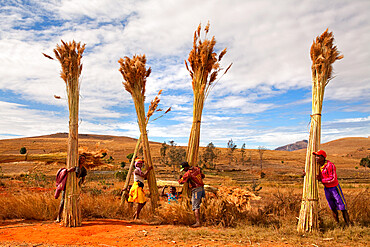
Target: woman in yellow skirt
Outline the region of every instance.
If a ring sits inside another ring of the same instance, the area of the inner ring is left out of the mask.
[[[135,169],[133,173],[134,177],[134,183],[131,188],[129,194],[128,202],[134,202],[138,203],[137,209],[133,217],[135,219],[139,219],[139,215],[142,209],[145,205],[146,203],[146,199],[145,194],[143,190],[144,184],[144,180],[148,178],[147,177],[149,172],[153,167],[148,167],[147,171],[145,173],[140,169],[144,166],[144,161],[141,159],[137,159],[135,162]]]

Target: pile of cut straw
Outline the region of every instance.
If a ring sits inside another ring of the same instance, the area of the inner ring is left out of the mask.
[[[333,45],[334,41],[334,37],[332,33],[327,30],[320,36],[318,36],[311,46],[310,54],[312,62],[312,110],[309,141],[307,148],[305,167],[305,174],[302,201],[297,230],[299,232],[310,232],[318,230],[318,182],[316,178],[319,168],[312,153],[320,149],[321,127],[321,115],[325,88],[332,78],[332,65],[335,61],[344,58],[339,53],[336,46]]]
[[[119,70],[123,76],[124,80],[123,84],[125,88],[131,95],[133,99],[138,119],[139,126],[143,145],[144,157],[144,161],[148,167],[153,166],[150,151],[148,138],[147,133],[147,120],[150,118],[145,116],[145,105],[144,107],[145,96],[146,78],[151,74],[151,68],[146,69],[146,59],[145,55],[134,55],[132,59],[126,56],[123,60],[123,58],[119,59],[120,68]],[[149,173],[148,178],[148,182],[149,186],[152,209],[154,211],[158,204],[159,196],[155,175],[154,168]]]
[[[87,147],[81,147],[78,149],[79,155],[83,155],[86,157],[85,164],[84,163],[85,168],[89,169],[104,165],[108,165],[107,164],[103,162],[102,158],[104,157],[103,153],[107,153],[108,150],[106,149],[102,149],[95,151],[89,151]]]
[[[77,43],[74,41],[65,43],[62,39],[62,45],[58,45],[54,51],[55,56],[60,63],[62,68],[61,74],[61,78],[65,81],[68,98],[69,114],[69,134],[68,139],[67,162],[67,168],[77,167],[78,163],[78,122],[79,100],[80,83],[79,79],[82,69],[81,59],[85,48],[85,44]],[[79,195],[78,193],[77,180],[75,174],[71,173],[67,180],[65,201],[63,215],[63,225],[70,227],[81,226],[81,212],[78,200]],[[48,59],[54,59],[50,56],[44,54]]]

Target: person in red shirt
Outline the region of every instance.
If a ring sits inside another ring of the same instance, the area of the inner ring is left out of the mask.
[[[194,167],[189,165],[188,162],[182,162],[181,165],[181,170],[179,171],[185,171],[185,173],[182,177],[180,174],[179,184],[184,184],[185,182],[189,182],[189,187],[191,188],[192,200],[191,198],[192,205],[192,209],[194,212],[196,223],[191,227],[199,227],[201,226],[200,219],[200,205],[203,197],[204,199],[205,197],[205,193],[203,179],[205,176],[199,167]]]
[[[328,160],[326,160],[327,155],[325,151],[320,150],[312,153],[316,156],[315,157],[317,163],[320,167],[319,174],[317,175],[317,179],[322,182],[324,186],[325,194],[328,204],[333,213],[336,222],[339,223],[338,210],[342,211],[342,213],[346,226],[349,226],[350,222],[345,199],[337,178],[336,168],[334,164]]]

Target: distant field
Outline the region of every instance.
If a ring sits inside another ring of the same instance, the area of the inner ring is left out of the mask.
[[[306,150],[288,151],[266,150],[263,155],[262,170],[265,176],[261,178],[260,160],[258,150],[245,150],[245,157],[248,161],[243,165],[239,162],[241,157],[240,149],[235,149],[232,162],[228,157],[226,148],[218,148],[219,152],[215,169],[203,169],[206,175],[205,184],[218,188],[224,187],[241,188],[258,194],[262,199],[251,202],[251,210],[243,213],[238,212],[220,197],[215,197],[211,192],[207,192],[207,199],[203,204],[201,212],[206,224],[197,232],[185,226],[193,222],[192,212],[173,204],[169,209],[163,197],[156,217],[150,213],[149,206],[144,207],[142,215],[144,223],[134,223],[132,227],[123,231],[117,230],[114,235],[127,238],[127,234],[134,236],[138,234],[137,228],[149,229],[146,224],[152,225],[149,235],[152,239],[172,240],[171,244],[192,241],[193,238],[210,236],[204,240],[207,246],[212,246],[216,238],[220,245],[231,244],[235,246],[247,246],[253,242],[261,242],[263,246],[312,246],[314,242],[318,246],[365,246],[369,240],[368,227],[370,220],[369,208],[370,170],[359,166],[360,159],[370,154],[370,138],[346,138],[322,144],[322,148],[327,151],[329,159],[337,165],[338,176],[349,206],[350,216],[355,225],[347,229],[342,229],[336,225],[326,204],[322,184],[319,191],[320,223],[320,232],[313,235],[302,236],[296,233],[296,218],[299,214],[303,181],[303,174]],[[46,246],[50,243],[40,245],[51,226],[56,232],[65,230],[60,227],[54,227],[51,222],[55,219],[59,202],[53,198],[56,170],[65,166],[67,143],[67,134],[57,134],[47,136],[0,140],[0,237],[0,243],[9,246],[25,239],[9,237],[22,232],[30,232],[29,236],[35,236],[28,242],[34,242],[41,246]],[[130,208],[120,206],[120,193],[124,183],[114,175],[116,171],[121,170],[120,163],[127,160],[126,155],[133,152],[136,140],[131,138],[93,135],[81,135],[78,143],[92,151],[103,148],[108,150],[107,157],[112,156],[114,162],[89,171],[82,189],[81,199],[83,219],[105,219],[101,229],[93,226],[93,236],[107,236],[107,231],[115,229],[116,221],[123,225],[130,224],[132,213]],[[179,174],[178,168],[163,165],[159,162],[161,143],[150,143],[157,180],[170,181],[175,184]],[[21,220],[33,221],[29,226],[14,222]],[[20,147],[26,147],[28,155],[19,154]],[[57,243],[59,238],[48,235],[52,244]],[[89,227],[89,223],[83,223],[82,232]],[[101,238],[94,238],[88,238],[100,244]],[[162,232],[157,226],[163,226],[167,229]],[[39,235],[34,233],[34,227],[38,227]],[[44,225],[36,226],[40,222],[49,222]],[[138,238],[131,243],[140,244]],[[70,242],[58,242],[62,244],[73,244]],[[144,188],[148,194],[148,184]],[[159,193],[164,188],[159,185]]]
[[[45,173],[51,175],[55,173],[58,168],[64,166],[67,146],[67,139],[68,135],[65,132],[51,135],[35,137],[0,140],[0,165],[4,173],[14,174],[25,173],[36,166],[40,170]],[[322,144],[322,149],[326,150],[328,154],[328,159],[336,164],[340,179],[344,179],[350,182],[356,179],[360,179],[357,181],[366,181],[369,177],[368,173],[363,167],[359,167],[360,159],[370,154],[370,138],[352,137],[337,140]],[[287,183],[291,183],[297,180],[303,172],[306,153],[305,150],[290,151],[284,151],[266,150],[263,155],[263,171],[267,176],[260,181],[278,181]],[[241,165],[239,161],[241,157],[240,148],[234,151],[234,158],[232,162],[227,158],[227,148],[218,148],[220,153],[216,161],[216,170],[208,171],[217,177],[222,176],[228,176],[233,180],[241,184],[250,182],[254,179],[260,179],[259,175],[260,171],[260,160],[258,150],[254,149],[249,149],[245,150],[245,157],[250,160],[244,165]],[[123,161],[128,162],[126,156],[133,152],[137,140],[132,138],[112,136],[79,134],[79,146],[86,147],[92,151],[104,148],[108,150],[107,157],[112,156],[114,160],[113,164],[102,169],[112,170],[119,169],[119,164]],[[173,178],[176,174],[172,174],[173,168],[159,164],[161,143],[151,142],[150,145],[153,162],[156,167],[159,178]],[[28,151],[27,157],[18,153],[21,147],[26,147]],[[201,147],[200,153],[205,149]]]

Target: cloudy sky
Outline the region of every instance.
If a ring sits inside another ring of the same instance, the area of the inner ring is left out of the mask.
[[[152,72],[147,82],[147,102],[151,101],[159,90],[163,89],[160,107],[165,108],[172,107],[172,111],[160,119],[149,124],[149,140],[161,142],[173,140],[179,145],[187,145],[192,119],[192,98],[191,79],[184,65],[184,61],[192,48],[193,33],[200,23],[204,26],[210,21],[210,35],[215,36],[217,53],[226,47],[228,51],[221,63],[226,68],[233,61],[233,66],[212,91],[207,99],[203,114],[201,134],[201,146],[212,142],[219,147],[225,147],[231,138],[240,148],[244,142],[247,148],[267,147],[272,149],[282,145],[308,138],[311,109],[311,75],[309,51],[314,38],[324,32],[326,28],[333,32],[338,50],[344,55],[343,59],[334,63],[335,78],[326,87],[322,118],[322,142],[350,136],[367,137],[370,131],[370,0],[350,0],[324,1],[306,0],[257,0],[98,0],[3,0],[0,4],[0,139],[68,132],[68,113],[65,84],[60,77],[60,63],[43,57],[42,52],[53,56],[53,50],[61,40],[86,43],[81,79],[80,118],[79,132],[83,133],[139,137],[136,115],[131,95],[124,90],[118,62],[119,58],[136,54],[146,54]],[[53,95],[60,95],[61,99],[55,99]]]

